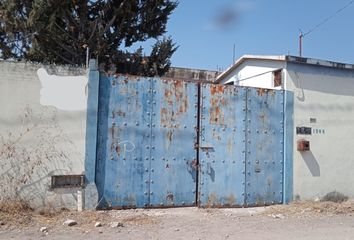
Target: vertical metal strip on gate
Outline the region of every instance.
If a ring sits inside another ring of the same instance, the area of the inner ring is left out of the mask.
[[[284,130],[284,136],[283,167],[283,203],[290,203],[293,199],[293,147],[294,121],[293,117],[294,111],[294,93],[290,91],[283,91],[283,103],[284,101],[283,108]]]
[[[245,88],[238,88],[234,86],[202,84],[201,92],[202,92],[200,143],[199,149],[200,163],[199,202],[200,207],[231,207],[244,205],[245,185],[245,132],[246,92]]]
[[[95,175],[95,183],[97,188],[98,194],[98,206],[96,207],[101,207],[109,204],[104,202],[105,173],[106,159],[107,152],[106,150],[106,146],[108,127],[108,107],[109,95],[111,87],[110,78],[103,78],[99,75],[98,105],[97,137],[96,154],[95,159],[96,157],[95,165],[90,167],[94,167]]]

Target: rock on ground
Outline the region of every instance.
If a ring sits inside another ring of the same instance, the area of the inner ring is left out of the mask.
[[[67,219],[63,224],[63,225],[72,226],[77,225],[77,222],[76,221],[71,219]]]
[[[120,222],[113,222],[110,224],[112,228],[123,227],[124,227],[124,224]]]

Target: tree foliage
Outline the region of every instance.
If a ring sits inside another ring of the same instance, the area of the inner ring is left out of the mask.
[[[119,72],[126,73],[148,75],[162,75],[170,67],[170,58],[177,48],[170,38],[163,38],[159,40],[166,32],[166,26],[169,16],[177,6],[178,2],[170,0],[63,0],[0,0],[0,57],[7,59],[23,59],[40,62],[74,64],[84,64],[86,57],[86,47],[90,49],[91,57],[97,57],[101,63],[114,64]],[[123,49],[130,47],[135,43],[145,41],[152,38],[157,40],[152,49],[150,56],[144,56],[142,47],[132,53]]]

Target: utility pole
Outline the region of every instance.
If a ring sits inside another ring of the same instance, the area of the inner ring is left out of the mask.
[[[302,57],[302,41],[304,36],[302,31],[301,30],[302,29],[298,29],[300,30],[299,40],[299,56]]]
[[[86,50],[86,68],[90,67],[89,66],[89,48],[87,45]]]
[[[82,46],[85,50],[86,48],[86,62],[85,60],[86,64],[86,68],[90,67],[89,66],[89,50],[90,52],[88,44],[83,44]]]

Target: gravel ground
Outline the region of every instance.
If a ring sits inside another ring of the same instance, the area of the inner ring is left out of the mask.
[[[240,239],[244,240],[251,239],[301,239],[322,240],[329,239],[333,240],[354,239],[354,203],[350,202],[341,204],[305,202],[292,204],[287,206],[283,205],[268,207],[232,209],[209,209],[187,208],[140,210],[86,211],[82,213],[65,211],[50,214],[46,213],[22,212],[0,214],[0,239],[86,239],[171,239]],[[76,220],[77,224],[70,227],[62,224],[68,219]],[[101,223],[102,227],[94,227],[97,222]],[[40,227],[47,227],[46,231],[41,232]],[[119,223],[120,226],[112,227],[112,223]]]

